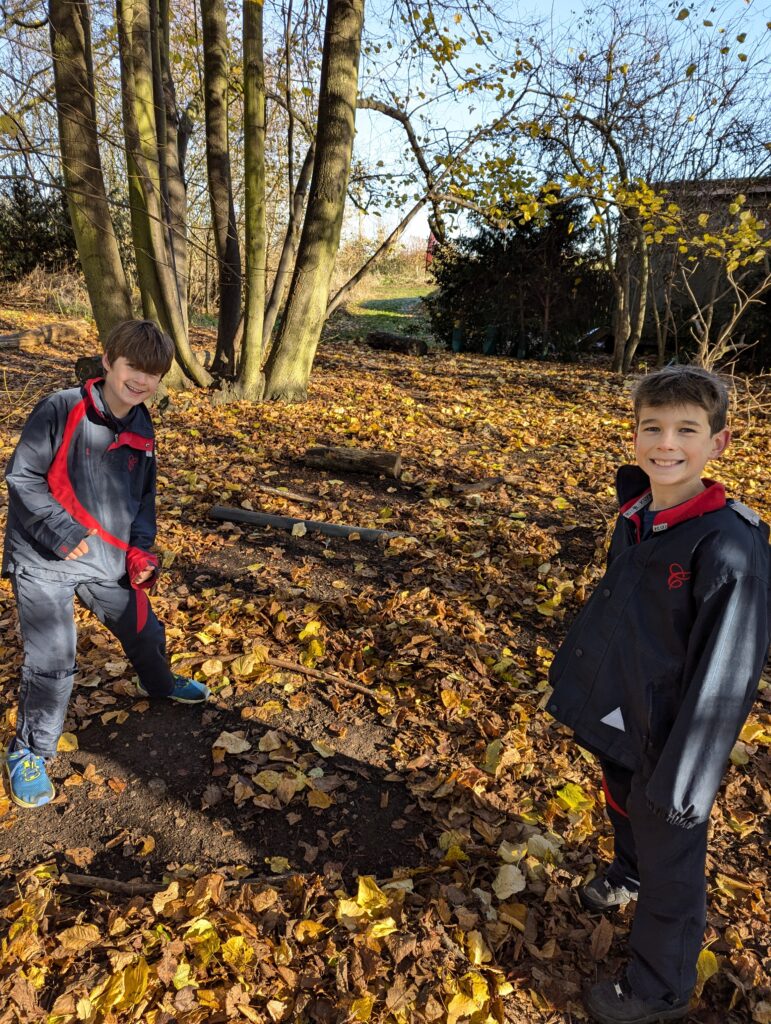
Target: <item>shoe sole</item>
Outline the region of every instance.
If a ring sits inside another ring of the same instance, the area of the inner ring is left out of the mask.
[[[653,1012],[640,1017],[628,1018],[623,1022],[617,1017],[613,1017],[592,1009],[591,1004],[587,1000],[586,1007],[596,1024],[656,1024],[667,1021],[681,1020],[687,1017],[690,1009],[689,1005],[668,1010]]]
[[[638,896],[633,896],[622,902],[606,905],[596,904],[586,899],[583,893],[579,891],[578,895],[579,901],[585,911],[598,914],[608,913],[622,909],[632,902],[636,902]]]
[[[196,699],[188,699],[179,697],[171,694],[164,698],[179,703],[190,705],[201,704],[207,702],[211,694],[209,693],[204,697]],[[151,697],[151,695],[137,682],[136,687],[139,694],[146,697]]]
[[[5,766],[9,781],[8,786],[10,798],[13,803],[18,806],[25,809],[34,809],[44,806],[53,800],[56,794],[55,788],[51,784],[51,794],[43,799],[34,803],[23,800],[14,793],[10,770],[7,760],[4,757]]]

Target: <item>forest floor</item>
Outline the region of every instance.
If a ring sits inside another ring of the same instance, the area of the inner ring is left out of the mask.
[[[614,517],[613,471],[632,446],[628,385],[601,365],[538,364],[431,349],[425,358],[375,352],[357,343],[375,319],[428,335],[417,293],[360,298],[334,319],[320,348],[306,404],[214,406],[204,393],[180,393],[155,414],[159,453],[158,544],[164,571],[152,603],[165,624],[174,669],[209,681],[215,696],[205,707],[157,706],[140,697],[119,646],[87,612],[79,610],[79,674],[59,755],[49,764],[58,797],[40,811],[20,811],[0,791],[0,1022],[202,1024],[221,1022],[560,1022],[583,1021],[581,986],[621,970],[631,913],[600,920],[581,911],[574,889],[608,862],[610,843],[597,766],[542,709],[549,663],[568,624],[601,572],[604,544]],[[709,920],[692,1023],[771,1022],[771,907],[767,824],[771,801],[771,679],[766,676],[714,811],[708,868]],[[0,412],[0,459],[4,464],[34,403],[51,390],[74,384],[73,361],[96,348],[93,332],[83,340],[4,352]],[[739,406],[731,455],[713,468],[733,495],[771,517],[767,480],[771,439],[768,421]],[[378,544],[213,522],[207,514],[214,503],[401,532]],[[308,469],[301,456],[313,443],[399,450],[405,467],[399,480]],[[20,652],[11,586],[0,581],[0,741],[12,735]],[[62,319],[34,308],[0,302],[0,332]],[[212,332],[196,330],[195,344],[210,349]],[[77,884],[79,875],[99,876],[102,885]]]

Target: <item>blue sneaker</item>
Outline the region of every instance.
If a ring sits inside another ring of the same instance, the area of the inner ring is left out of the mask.
[[[51,801],[55,795],[55,790],[46,772],[44,759],[27,748],[14,749],[14,740],[7,749],[5,761],[10,783],[10,795],[14,803],[21,807],[30,808],[41,806]]]
[[[174,675],[174,689],[167,699],[186,704],[195,704],[207,701],[212,693],[206,684],[178,675]],[[139,681],[136,686],[140,694],[147,696],[151,696]]]

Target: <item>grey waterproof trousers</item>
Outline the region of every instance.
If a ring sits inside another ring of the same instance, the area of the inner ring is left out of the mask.
[[[644,792],[644,782],[631,771],[602,759],[608,815],[614,828],[614,861],[608,873],[609,882],[639,889],[629,944],[630,952],[627,979],[636,995],[645,1000],[668,1000],[676,1004],[688,998],[696,982],[696,963],[701,949],[706,921],[706,893],[705,866],[707,849],[708,821],[688,829],[670,824],[650,810]]]
[[[76,631],[73,612],[75,594],[118,639],[144,688],[153,697],[167,696],[173,691],[174,679],[166,657],[164,628],[151,610],[145,592],[132,589],[127,578],[117,581],[93,580],[58,580],[18,573],[12,577],[24,650],[19,693],[19,703],[16,736],[17,742],[42,757],[53,757],[62,731],[76,671]]]

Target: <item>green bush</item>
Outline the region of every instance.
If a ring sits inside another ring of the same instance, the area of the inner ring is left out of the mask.
[[[38,267],[48,270],[59,270],[76,266],[78,262],[76,247],[63,190],[59,188],[43,189],[24,178],[16,176],[0,182],[0,272],[5,280],[17,281]]]
[[[515,223],[504,231],[483,225],[473,234],[439,246],[429,269],[439,288],[426,300],[436,335],[449,343],[454,330],[463,330],[465,350],[475,351],[494,347],[498,353],[530,358],[567,357],[576,352],[577,341],[591,329],[609,323],[612,293],[609,279],[592,249],[582,210],[575,204],[546,207],[542,222]]]

